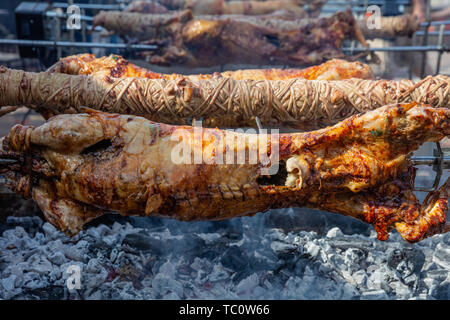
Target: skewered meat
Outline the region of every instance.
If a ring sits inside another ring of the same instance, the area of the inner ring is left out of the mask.
[[[194,14],[210,14],[214,15],[229,14],[260,15],[270,13],[282,9],[287,9],[302,15],[305,11],[301,8],[308,4],[308,11],[314,14],[318,13],[326,1],[324,0],[270,0],[262,2],[260,1],[234,1],[228,2],[224,0],[179,0],[175,1],[169,0],[161,0],[158,4],[150,3],[146,1],[134,1],[124,10],[129,12],[152,13],[160,13],[165,10],[181,10],[188,9],[192,10]]]
[[[312,80],[318,79],[327,80],[334,80],[355,78],[366,79],[373,79],[373,74],[369,66],[358,62],[350,62],[343,60],[334,59],[320,65],[311,67],[304,69],[251,69],[232,71],[228,71],[220,73],[183,76],[178,74],[164,74],[156,73],[133,64],[118,55],[112,55],[105,57],[97,58],[92,54],[79,54],[81,55],[70,56],[62,59],[49,68],[48,72],[57,73],[90,75],[101,79],[139,77],[154,79],[158,78],[175,80],[181,77],[196,81],[198,80],[224,77],[239,80],[249,79],[250,80],[284,80],[296,78],[302,78]],[[41,114],[47,119],[55,114],[51,111],[52,107],[40,108]],[[0,115],[13,111],[18,108],[10,107],[4,107],[0,109]]]
[[[415,104],[386,106],[359,116],[352,117],[334,126],[312,132],[274,135],[267,136],[195,127],[179,127],[155,123],[139,117],[104,113],[92,110],[85,114],[56,116],[38,128],[16,125],[2,143],[1,157],[18,160],[4,169],[10,189],[27,196],[32,196],[50,222],[60,229],[71,234],[78,232],[86,222],[111,210],[127,215],[158,216],[187,220],[224,219],[252,214],[272,208],[295,206],[307,206],[349,215],[375,225],[379,240],[386,240],[390,229],[395,227],[406,241],[414,242],[437,233],[450,231],[449,225],[445,223],[448,206],[449,180],[437,191],[430,194],[424,204],[420,204],[413,194],[415,169],[411,166],[408,155],[426,141],[437,141],[450,134],[450,109],[433,108]],[[275,168],[274,172],[264,172],[268,167]],[[181,159],[176,157],[181,149],[183,154]],[[244,162],[236,162],[242,154]]]
[[[170,12],[168,8],[155,1],[133,1],[132,3],[128,5],[125,9],[125,11],[130,12],[138,12],[151,14],[152,13],[160,14],[161,13],[168,13]]]
[[[317,66],[313,66],[305,69],[249,69],[210,74],[187,75],[173,74],[166,74],[156,73],[144,68],[137,66],[118,55],[113,55],[97,58],[92,54],[80,54],[63,58],[47,70],[53,73],[62,73],[76,75],[90,75],[102,78],[115,78],[140,77],[154,79],[170,79],[174,80],[180,77],[184,77],[195,81],[223,77],[239,80],[284,80],[296,78],[302,78],[310,80],[335,80],[355,78],[364,79],[373,79],[373,75],[372,71],[368,65],[357,62],[349,62],[345,60],[334,59]]]
[[[400,102],[406,103],[415,101],[445,108],[450,108],[450,77],[442,76],[428,77],[418,82],[403,79],[399,81],[352,79],[333,81],[296,79],[282,80],[236,80],[229,78],[210,79],[195,81],[180,77],[175,80],[136,78],[115,79],[90,76],[49,73],[34,73],[8,69],[3,67],[0,71],[0,106],[22,105],[33,108],[51,108],[51,112],[60,113],[80,112],[83,105],[103,111],[124,114],[141,115],[158,122],[177,124],[190,124],[189,119],[198,119],[203,118],[204,126],[255,126],[256,115],[264,125],[282,125],[305,129],[322,127],[337,122],[350,116],[389,104]]]
[[[282,64],[298,66],[318,64],[333,58],[345,58],[350,59],[355,57],[346,56],[341,49],[342,41],[349,38],[356,38],[367,47],[366,43],[350,11],[339,12],[330,17],[310,20],[299,28],[295,30],[284,31],[273,28],[267,28],[241,21],[228,19],[222,20],[212,19],[208,20],[194,19],[190,10],[176,14],[146,15],[134,13],[118,12],[100,12],[94,19],[93,26],[101,25],[110,31],[122,36],[129,36],[135,38],[146,44],[154,44],[158,46],[157,50],[147,51],[142,53],[150,63],[160,65],[169,65],[174,64],[194,67],[199,66],[215,66],[228,63],[275,64]],[[365,52],[357,57],[369,54]]]

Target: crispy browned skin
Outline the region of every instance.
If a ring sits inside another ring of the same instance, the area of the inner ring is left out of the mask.
[[[6,174],[9,186],[17,192],[35,199],[50,222],[62,230],[72,233],[78,232],[86,222],[110,210],[117,211],[124,215],[160,216],[189,221],[193,220],[224,219],[252,214],[272,208],[295,206],[306,206],[349,215],[373,224],[381,241],[387,239],[389,230],[395,227],[407,241],[414,242],[436,233],[450,230],[445,223],[448,204],[449,181],[438,191],[431,194],[425,204],[420,204],[412,192],[414,185],[414,170],[409,161],[408,155],[426,141],[437,141],[450,134],[450,110],[411,104],[387,106],[343,121],[335,126],[312,132],[273,136],[261,144],[261,135],[229,132],[229,136],[240,138],[236,143],[225,137],[225,131],[158,124],[139,117],[103,113],[91,110],[86,114],[56,116],[38,128],[16,125],[3,142],[2,157],[16,159],[17,163],[9,167]],[[181,163],[174,155],[179,155],[179,146],[200,150],[204,160],[193,165],[190,151],[187,163]],[[269,154],[271,163],[250,160],[251,149],[259,155]],[[227,160],[231,151],[240,154],[245,151],[245,160],[240,164]],[[275,175],[263,176],[261,169],[277,164],[279,168]],[[260,147],[267,145],[269,150]]]
[[[419,31],[420,24],[416,17],[412,15],[407,14],[403,15],[388,17],[380,17],[380,26],[375,28],[369,29],[369,24],[367,20],[371,18],[365,18],[358,22],[360,28],[366,39],[385,38],[394,38],[402,36],[406,36],[411,37],[418,29]]]
[[[91,75],[103,78],[116,78],[139,77],[154,79],[170,79],[174,80],[181,77],[185,77],[194,80],[208,79],[222,77],[230,78],[238,80],[284,80],[296,78],[301,78],[311,80],[337,80],[354,78],[365,79],[374,79],[372,71],[368,65],[358,62],[351,62],[344,60],[334,59],[319,65],[303,69],[249,69],[210,74],[185,75],[175,74],[166,74],[156,73],[144,68],[138,66],[130,62],[118,55],[113,55],[97,58],[92,54],[78,54],[80,55],[71,56],[60,59],[56,64],[49,68],[48,72],[57,73],[63,73],[75,75]]]
[[[318,64],[333,58],[356,58],[347,56],[341,50],[342,43],[345,39],[356,38],[367,46],[351,12],[347,11],[339,12],[330,17],[309,20],[294,30],[281,30],[276,28],[266,27],[234,19],[197,19],[193,17],[192,12],[188,10],[177,14],[149,15],[125,12],[100,12],[94,19],[94,26],[102,26],[108,30],[122,36],[135,38],[144,43],[157,45],[157,49],[143,53],[150,63],[160,65],[184,65],[193,67],[204,66],[215,66],[228,63],[275,64],[281,64],[299,66]]]
[[[133,1],[125,10],[130,12],[153,13],[159,13],[164,12],[164,8],[167,10],[177,10],[190,9],[196,14],[215,14],[213,15],[230,14],[259,15],[270,13],[282,9],[288,9],[299,14],[305,13],[301,6],[307,5],[310,13],[317,13],[326,1],[322,0],[281,0],[253,1],[248,0],[242,1],[209,0],[161,0],[159,5],[145,1]]]

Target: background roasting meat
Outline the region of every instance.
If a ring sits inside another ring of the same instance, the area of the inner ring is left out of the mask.
[[[415,101],[437,107],[448,108],[450,104],[450,78],[442,75],[426,78],[417,82],[409,80],[380,80],[350,79],[335,81],[297,79],[279,80],[236,80],[224,77],[195,81],[185,77],[179,77],[174,80],[138,78],[125,78],[119,79],[80,75],[71,75],[55,73],[34,73],[2,68],[0,72],[0,106],[21,105],[36,109],[45,114],[47,108],[52,113],[71,113],[81,111],[84,105],[102,111],[143,116],[154,121],[176,124],[189,124],[190,120],[202,118],[204,126],[234,127],[239,126],[256,126],[255,120],[257,116],[264,125],[282,125],[305,129],[314,129],[335,123],[350,116],[378,108],[385,105],[400,102],[407,103]]]
[[[367,47],[366,43],[350,10],[336,13],[330,17],[314,19],[304,23],[295,30],[281,30],[232,19],[194,19],[191,12],[189,10],[176,14],[145,15],[136,13],[120,12],[100,12],[94,19],[93,26],[101,26],[119,35],[136,38],[143,43],[159,45],[157,49],[143,53],[151,64],[168,66],[174,64],[194,67],[215,66],[228,63],[277,64],[300,66],[318,64],[333,58],[352,58],[345,55],[341,49],[342,42],[346,39],[357,39]]]
[[[237,1],[215,0],[163,0],[158,3],[145,1],[133,1],[125,10],[130,12],[153,13],[163,13],[172,10],[177,10],[190,9],[196,14],[211,14],[215,15],[230,14],[261,15],[283,9],[287,9],[294,12],[299,15],[308,14],[301,8],[305,5],[308,5],[308,11],[310,14],[317,15],[326,0],[279,0],[257,1],[251,0]]]
[[[97,58],[92,54],[82,54],[63,58],[47,70],[52,73],[62,73],[74,75],[91,75],[106,79],[109,78],[117,78],[140,77],[142,78],[176,80],[177,78],[184,77],[195,81],[223,77],[238,80],[285,80],[297,78],[301,78],[311,80],[337,80],[354,78],[365,79],[374,79],[372,71],[369,66],[360,62],[349,62],[345,60],[333,59],[319,65],[303,69],[248,69],[209,74],[179,75],[181,74],[166,74],[156,73],[152,71],[138,66],[117,55],[113,55]]]

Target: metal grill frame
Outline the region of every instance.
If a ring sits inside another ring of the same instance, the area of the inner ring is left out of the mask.
[[[83,4],[77,4],[70,0],[66,3],[54,2],[51,10],[45,12],[45,17],[52,20],[57,27],[54,40],[32,40],[10,39],[0,39],[0,45],[32,46],[53,48],[57,50],[57,58],[62,58],[62,48],[70,48],[73,55],[73,48],[88,48],[120,49],[129,52],[140,50],[154,50],[159,48],[155,45],[120,43],[86,42],[87,34],[92,27],[88,25],[94,18],[86,15],[86,10],[122,10],[127,6],[119,0],[117,5]],[[450,24],[450,20],[430,22],[431,3],[427,0],[426,21],[420,24],[420,29],[413,34],[413,46],[397,46],[375,47],[369,48],[370,52],[422,52],[421,67],[421,78],[424,78],[427,52],[438,52],[438,57],[435,69],[435,75],[440,73],[442,55],[450,52],[450,47],[444,43],[444,38],[450,35],[450,31],[445,31],[445,26]],[[437,141],[433,156],[417,156],[410,158],[415,165],[431,165],[436,174],[432,188],[416,188],[416,191],[427,192],[436,190],[439,186],[443,171],[450,169],[450,150],[443,150],[441,144]],[[79,42],[75,41],[75,30],[69,30],[70,41],[61,41],[61,34],[62,27],[61,20],[69,17],[61,10],[73,4],[80,7],[81,35],[83,41]],[[362,16],[362,13],[366,12],[369,5],[383,5],[385,0],[338,0],[336,1],[328,1],[326,5],[333,5],[341,8],[350,5],[357,16]],[[368,50],[352,40],[349,47],[344,47],[342,51],[351,55]],[[397,4],[408,5],[411,0],[396,0]],[[429,32],[429,26],[439,27],[439,31]],[[429,39],[437,35],[437,43],[431,44]],[[420,45],[415,45],[421,35],[422,40]],[[103,27],[96,27],[94,31],[102,31]],[[333,12],[324,7],[323,12]],[[412,72],[408,77],[412,78]]]

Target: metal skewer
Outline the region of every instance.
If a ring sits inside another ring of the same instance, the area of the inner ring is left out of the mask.
[[[343,52],[364,52],[368,50],[376,52],[413,52],[411,51],[422,52],[434,51],[443,52],[450,52],[450,47],[444,46],[431,45],[429,46],[404,46],[382,47],[370,47],[369,49],[360,47],[350,48],[352,47],[347,47],[343,48]]]

